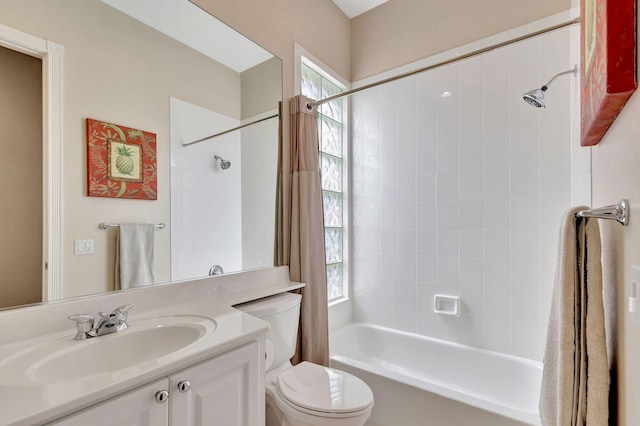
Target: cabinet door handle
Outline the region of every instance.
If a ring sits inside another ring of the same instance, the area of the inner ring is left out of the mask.
[[[165,403],[168,400],[169,396],[169,392],[166,390],[160,390],[162,391],[157,391],[155,395],[155,401],[159,404]]]
[[[180,381],[177,386],[179,391],[182,393],[188,392],[190,389],[191,384],[190,383],[188,380],[182,380],[184,381]]]

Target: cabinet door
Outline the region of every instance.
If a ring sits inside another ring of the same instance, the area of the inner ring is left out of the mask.
[[[165,378],[126,393],[85,409],[49,424],[60,426],[111,426],[115,425],[138,426],[168,426],[168,402],[157,403],[155,399],[155,392],[168,389],[168,379]]]
[[[264,426],[265,407],[264,402],[264,353],[261,342],[254,342],[170,376],[170,409],[172,426]],[[189,382],[189,389],[185,390],[185,381]]]

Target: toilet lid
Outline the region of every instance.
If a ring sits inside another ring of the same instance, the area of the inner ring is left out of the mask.
[[[373,401],[373,394],[367,384],[357,377],[342,371],[325,367],[308,362],[303,362],[285,371],[278,376],[278,389],[280,394],[291,403],[306,409],[326,413],[348,413],[360,411],[369,407]]]

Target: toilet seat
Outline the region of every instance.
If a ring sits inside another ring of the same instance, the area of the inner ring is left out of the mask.
[[[279,395],[286,404],[297,410],[317,417],[353,417],[370,408],[373,403],[373,395],[371,389],[359,378],[349,373],[307,362],[303,362],[294,367],[290,368],[278,375],[275,386]]]

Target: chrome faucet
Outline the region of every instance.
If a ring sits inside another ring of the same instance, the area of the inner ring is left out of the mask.
[[[75,321],[77,328],[77,332],[74,338],[76,340],[84,340],[90,338],[97,337],[119,331],[125,330],[128,326],[127,322],[128,318],[128,311],[135,305],[127,304],[115,309],[109,314],[99,311],[100,319],[94,328],[94,316],[87,314],[80,314],[69,316],[68,319]]]

